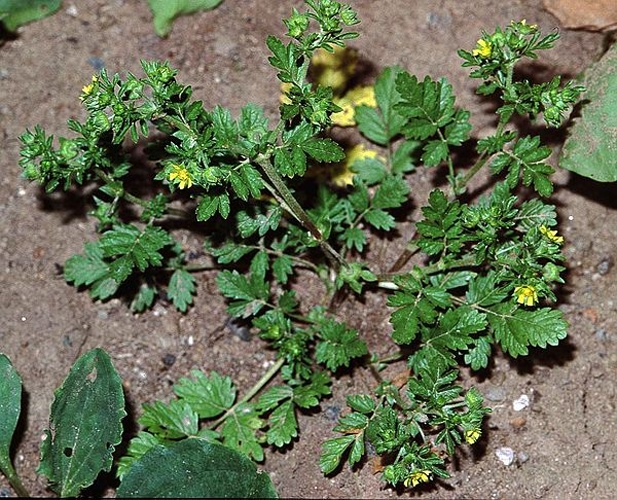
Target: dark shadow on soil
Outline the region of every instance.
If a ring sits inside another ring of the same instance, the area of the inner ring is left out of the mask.
[[[617,209],[617,183],[605,183],[596,181],[579,175],[574,173],[570,173],[569,180],[564,187],[574,194],[587,199],[612,210]]]
[[[554,368],[560,366],[564,366],[575,359],[577,349],[568,336],[565,339],[561,340],[557,346],[547,346],[546,348],[534,347],[530,347],[528,355],[515,358],[509,358],[508,362],[511,367],[516,370],[518,375],[530,375],[535,373],[540,368]]]

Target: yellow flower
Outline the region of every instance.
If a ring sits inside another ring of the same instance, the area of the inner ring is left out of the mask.
[[[307,174],[321,182],[330,182],[336,186],[341,187],[352,185],[355,173],[351,171],[351,167],[356,160],[367,158],[374,158],[378,157],[377,152],[364,146],[359,144],[352,147],[346,150],[345,160],[336,164],[326,165],[317,165],[310,168]]]
[[[169,173],[168,178],[171,181],[175,181],[178,185],[179,189],[189,188],[193,185],[193,181],[191,175],[186,168],[182,165],[174,164],[172,167],[172,171]]]
[[[341,187],[353,185],[353,178],[355,174],[351,169],[351,167],[355,161],[367,158],[375,158],[378,156],[376,151],[368,148],[361,144],[358,144],[347,150],[345,159],[343,163],[336,166],[331,176],[331,180],[334,185]]]
[[[334,46],[334,52],[329,52],[323,49],[316,50],[311,58],[310,71],[313,81],[322,86],[333,88],[334,95],[342,92],[355,71],[358,56],[356,50]]]
[[[483,58],[487,58],[491,55],[492,51],[492,42],[488,41],[481,38],[477,42],[476,48],[472,52],[472,56],[479,56]]]
[[[95,84],[99,81],[96,75],[93,75],[90,84],[86,85],[82,88],[82,94],[81,98],[82,100],[89,96],[92,92],[94,89]]]
[[[478,429],[469,429],[464,432],[464,436],[465,440],[469,445],[473,444],[477,441],[481,434],[481,431]]]
[[[292,86],[292,84],[288,82],[283,82],[280,86],[281,96],[280,94],[279,100],[281,104],[291,104],[291,101],[287,95]]]
[[[516,296],[518,303],[528,306],[532,306],[538,302],[538,297],[537,292],[535,287],[530,285],[525,285],[516,287],[515,286],[514,293]]]
[[[430,478],[430,474],[431,474],[429,470],[416,470],[408,477],[404,480],[404,484],[407,488],[408,486],[414,487],[421,483],[428,482]]]
[[[339,99],[334,99],[334,103],[343,109],[331,116],[333,124],[343,127],[356,126],[355,117],[355,108],[361,105],[365,105],[371,107],[376,107],[377,103],[375,97],[374,86],[359,86],[352,89]]]
[[[563,244],[564,240],[563,236],[558,236],[556,230],[550,230],[547,226],[543,225],[542,224],[539,228],[540,233],[542,234],[552,242],[558,244],[558,245]]]

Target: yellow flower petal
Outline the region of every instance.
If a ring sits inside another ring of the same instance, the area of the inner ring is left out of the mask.
[[[310,71],[313,81],[322,86],[332,87],[334,94],[342,92],[353,74],[355,70],[357,61],[357,51],[349,48],[342,48],[335,45],[333,53],[320,49],[316,51],[311,59]]]
[[[542,224],[539,228],[540,233],[542,234],[548,239],[552,242],[558,244],[558,245],[563,244],[564,240],[563,236],[558,236],[556,230],[550,230],[547,226],[543,225]]]
[[[485,40],[481,38],[477,42],[476,48],[472,52],[472,56],[479,56],[483,58],[487,58],[491,55],[492,51],[492,45],[490,41]]]
[[[538,301],[538,297],[537,292],[535,287],[530,285],[519,286],[514,288],[514,294],[517,299],[517,303],[527,306],[531,306],[535,305]]]
[[[333,124],[343,127],[355,126],[355,108],[361,105],[365,105],[371,107],[376,107],[377,105],[373,86],[359,86],[352,89],[339,99],[334,99],[334,103],[341,107],[342,111],[333,114],[331,117]]]
[[[168,179],[173,182],[173,181],[177,181],[178,188],[181,189],[190,188],[193,184],[193,180],[190,173],[188,171],[183,165],[174,164],[172,166],[172,170],[168,175]]]

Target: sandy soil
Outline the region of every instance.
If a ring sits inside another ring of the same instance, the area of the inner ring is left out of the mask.
[[[15,464],[30,491],[37,496],[51,496],[36,473],[40,432],[46,425],[53,393],[78,355],[98,345],[107,349],[126,384],[128,398],[135,412],[143,402],[169,398],[171,384],[194,367],[229,374],[242,387],[250,387],[272,355],[253,339],[249,345],[221,329],[226,319],[225,304],[217,294],[212,274],[200,275],[197,305],[183,316],[164,304],[135,317],[119,299],[97,304],[64,282],[56,268],[94,237],[94,222],[84,214],[90,209],[78,191],[66,196],[45,196],[39,188],[19,178],[17,135],[39,123],[54,134],[67,135],[66,118],[85,116],[77,97],[96,69],[139,72],[139,59],[168,59],[180,72],[181,81],[194,85],[196,95],[209,107],[219,103],[237,111],[248,100],[264,105],[269,113],[277,112],[278,86],[266,61],[265,36],[284,33],[281,21],[300,0],[227,0],[215,11],[180,19],[168,39],[160,40],[153,32],[146,3],[140,0],[85,0],[65,3],[64,8],[52,17],[22,28],[17,36],[0,48],[0,303],[0,350],[8,354],[22,375],[27,393],[25,424],[15,446]],[[569,336],[560,346],[513,361],[498,356],[490,370],[480,375],[465,374],[465,384],[474,383],[486,394],[493,409],[483,441],[467,455],[460,455],[451,465],[452,478],[417,491],[416,498],[614,498],[616,488],[617,438],[615,383],[617,364],[617,288],[612,261],[616,258],[617,204],[614,185],[600,185],[562,171],[558,173],[556,195],[569,270],[560,305],[571,325]],[[559,28],[558,21],[532,0],[417,0],[354,1],[362,21],[360,38],[352,42],[374,73],[383,66],[398,64],[419,75],[445,76],[453,83],[460,105],[472,111],[476,137],[484,134],[494,121],[490,110],[477,96],[455,49],[473,47],[480,32],[523,18],[547,31]],[[264,468],[269,471],[282,497],[389,498],[400,494],[384,487],[368,466],[324,479],[317,466],[320,442],[331,433],[332,415],[344,407],[344,393],[364,390],[371,380],[364,373],[341,377],[319,414],[301,418],[301,439],[284,453],[269,453]],[[527,69],[539,79],[562,73],[572,78],[602,53],[603,35],[563,30],[558,48]],[[387,312],[379,297],[367,297],[362,318],[350,314],[350,320],[374,343],[387,336]],[[518,454],[515,463],[506,467],[495,457],[496,448],[508,445]],[[423,203],[433,177],[423,173],[420,186],[413,186],[414,203]],[[180,234],[186,249],[199,250],[202,244],[196,235]],[[512,402],[525,393],[532,405],[515,413]],[[1,494],[11,493],[5,480],[0,477]],[[171,367],[162,361],[167,354],[176,357]],[[397,253],[396,240],[383,253]],[[341,314],[355,310],[348,303]]]

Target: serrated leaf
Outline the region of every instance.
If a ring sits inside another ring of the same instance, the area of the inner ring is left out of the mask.
[[[241,275],[236,271],[223,270],[218,274],[216,279],[220,292],[225,296],[236,301],[230,304],[229,312],[234,316],[239,316],[248,317],[260,311],[265,304],[268,294],[268,284],[262,280],[248,280],[245,276]]]
[[[343,241],[345,242],[345,246],[349,249],[355,248],[358,252],[362,252],[363,248],[366,243],[366,235],[360,228],[356,227],[349,227],[343,232],[342,237]]]
[[[143,431],[139,431],[137,435],[131,439],[126,453],[118,460],[117,469],[117,477],[121,480],[131,468],[134,463],[150,450],[156,446],[164,443],[166,441],[148,432]]]
[[[127,498],[258,498],[278,498],[277,494],[268,475],[258,471],[254,463],[244,455],[227,447],[197,439],[186,439],[174,444],[166,446],[160,445],[154,447],[137,460],[125,475],[117,491],[118,497]]]
[[[64,276],[67,281],[73,282],[75,286],[90,285],[96,281],[106,276],[109,270],[108,264],[103,261],[103,253],[97,242],[93,242],[84,244],[84,255],[75,254],[67,260],[64,267]]]
[[[187,402],[200,418],[212,418],[221,414],[232,406],[236,397],[236,390],[230,377],[221,375],[214,371],[209,376],[198,370],[191,370],[192,379],[182,377],[173,387],[174,393],[180,398]]]
[[[345,157],[345,152],[336,142],[329,138],[320,139],[314,138],[306,141],[300,144],[301,149],[312,158],[319,162],[333,162],[342,161]]]
[[[402,178],[393,176],[386,176],[376,190],[372,200],[372,206],[379,209],[394,208],[398,208],[407,200],[407,196],[409,192],[409,187],[405,181]]]
[[[365,395],[351,395],[346,397],[346,401],[348,406],[354,410],[363,414],[368,414],[372,412],[376,409],[376,404],[374,400],[371,396]]]
[[[398,309],[391,314],[390,322],[393,326],[392,338],[395,343],[400,344],[409,344],[415,339],[419,331],[419,323],[418,312],[414,305],[409,305]]]
[[[475,340],[475,345],[465,353],[464,358],[465,363],[471,366],[472,370],[478,370],[486,368],[489,362],[491,351],[491,343],[488,337],[480,337]]]
[[[293,402],[299,407],[305,409],[311,408],[317,406],[323,397],[331,394],[331,380],[328,374],[323,371],[314,371],[311,376],[309,383],[302,385],[293,387]]]
[[[342,366],[349,366],[351,359],[363,356],[368,352],[366,343],[360,339],[356,330],[348,328],[344,324],[328,320],[319,325],[319,334],[322,340],[317,343],[315,354],[316,361],[326,365],[329,370],[335,371]]]
[[[448,144],[444,141],[438,140],[434,140],[428,142],[423,148],[423,153],[421,157],[422,162],[428,167],[440,165],[439,164],[443,161],[448,158],[449,153]]]
[[[225,420],[221,433],[225,445],[231,448],[254,458],[255,461],[259,462],[263,460],[264,455],[262,446],[256,434],[259,429],[263,426],[263,422],[259,417],[254,407],[246,403],[242,403],[235,407],[233,415]]]
[[[381,182],[387,174],[387,170],[383,160],[378,157],[370,158],[372,157],[362,157],[354,160],[350,167],[350,170],[355,173],[367,185],[372,185]]]
[[[190,273],[183,269],[175,270],[170,279],[168,287],[168,296],[179,311],[186,312],[188,306],[192,304],[193,300],[193,295],[196,290],[196,282],[194,277]]]
[[[569,132],[569,136],[565,142],[561,153],[560,166],[566,169],[599,182],[617,182],[617,163],[615,159],[615,146],[617,139],[617,44],[613,43],[600,59],[584,72],[584,83],[587,89],[582,98],[586,101],[581,110],[580,118],[575,118]]]
[[[281,255],[274,260],[272,264],[272,272],[277,281],[282,284],[286,284],[289,278],[293,273],[293,262],[291,258],[287,255]]]
[[[47,477],[53,490],[61,496],[76,496],[86,487],[90,485],[102,470],[109,471],[112,464],[114,447],[120,443],[123,431],[121,422],[125,415],[122,382],[112,364],[108,354],[100,348],[96,348],[81,356],[75,363],[60,388],[56,390],[50,417],[50,429],[45,431],[45,437],[41,444],[41,462],[37,472]]]
[[[489,322],[494,331],[495,339],[504,351],[515,358],[521,355],[527,355],[529,346],[544,348],[548,345],[555,345],[567,335],[567,323],[564,319],[561,311],[549,308],[542,308],[534,310],[524,310],[506,303],[495,306],[491,309],[493,314],[488,315]]]
[[[355,108],[355,113],[354,118],[357,124],[359,131],[369,140],[379,145],[384,146],[388,144],[389,138],[386,128],[386,124],[382,116],[375,108],[364,105],[361,105]]]
[[[434,329],[428,330],[423,334],[423,341],[432,345],[438,349],[442,347],[453,350],[462,350],[466,349],[468,345],[474,342],[472,335],[484,330],[487,325],[486,315],[468,306],[461,306],[455,309],[449,309],[440,319],[438,326]]]
[[[113,229],[104,233],[99,242],[99,246],[102,252],[103,257],[128,256],[136,267],[141,271],[143,271],[150,266],[160,266],[164,256],[159,252],[165,247],[173,243],[169,233],[160,227],[146,226],[143,231],[133,225],[127,224],[123,224],[114,227]]]
[[[391,170],[393,174],[404,174],[413,171],[415,167],[413,161],[412,154],[420,147],[421,143],[418,141],[404,141],[396,148],[391,160]]]
[[[160,401],[156,401],[150,404],[148,403],[143,404],[143,413],[138,420],[141,425],[153,434],[163,439],[176,439],[196,435],[198,431],[198,415],[186,401],[178,400],[173,400],[167,404]]]
[[[397,226],[393,216],[383,210],[379,209],[370,209],[364,214],[364,218],[370,225],[379,230],[388,230],[392,229]]]
[[[269,428],[266,434],[268,444],[274,445],[279,448],[290,443],[293,438],[297,437],[298,426],[292,401],[287,401],[274,409],[270,415],[268,421]]]
[[[270,387],[267,391],[260,396],[257,405],[258,409],[263,412],[269,411],[278,406],[283,401],[286,399],[291,399],[293,396],[293,389],[287,385],[280,385],[278,386]]]
[[[335,431],[339,432],[355,434],[361,430],[365,429],[369,422],[369,417],[362,413],[354,412],[349,413],[340,417],[337,424],[334,428]],[[368,412],[372,414],[372,410]]]
[[[346,435],[326,440],[322,445],[319,463],[321,471],[325,474],[330,474],[339,467],[343,459],[343,455],[356,439],[355,435]]]
[[[155,287],[144,284],[142,284],[131,302],[130,309],[134,312],[142,312],[152,306],[154,302],[156,296],[157,290]]]
[[[246,245],[231,243],[227,243],[219,248],[214,249],[210,249],[210,253],[217,258],[217,262],[220,264],[228,264],[239,260],[247,254],[256,250],[248,245]]]

